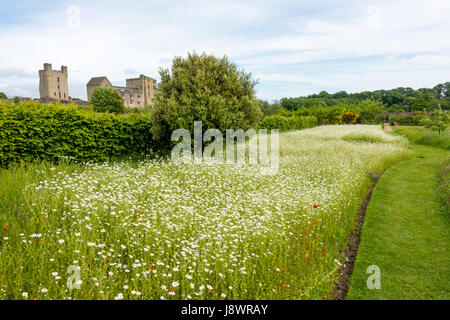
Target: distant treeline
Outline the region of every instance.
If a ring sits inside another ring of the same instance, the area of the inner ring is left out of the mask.
[[[323,91],[318,94],[309,95],[305,97],[289,98],[283,98],[279,101],[275,101],[271,103],[264,101],[260,101],[261,108],[265,116],[269,116],[277,113],[282,108],[291,111],[295,111],[299,109],[306,109],[322,107],[347,106],[352,106],[360,104],[363,101],[368,99],[382,102],[387,112],[407,112],[429,110],[435,110],[439,105],[445,110],[450,110],[450,82],[437,85],[432,88],[423,88],[415,90],[411,88],[406,88],[402,87],[389,90],[366,91],[358,93],[349,93],[342,91],[333,94]]]

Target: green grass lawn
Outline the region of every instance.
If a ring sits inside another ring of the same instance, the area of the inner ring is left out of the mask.
[[[449,223],[448,214],[437,191],[439,184],[439,174],[442,164],[449,155],[449,151],[425,146],[413,145],[413,149],[416,155],[414,159],[403,162],[390,168],[382,175],[374,191],[365,216],[360,245],[348,294],[347,299],[450,299]],[[378,265],[381,271],[381,289],[368,289],[366,282],[370,274],[365,272],[370,265]]]
[[[433,131],[427,128],[420,126],[393,126],[393,133],[401,135],[407,137],[412,143],[431,146],[448,150],[450,150],[450,128],[443,132],[439,135],[437,131]]]

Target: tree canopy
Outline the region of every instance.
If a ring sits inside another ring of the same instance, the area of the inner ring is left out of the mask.
[[[94,90],[91,96],[90,102],[95,112],[99,112],[120,113],[124,112],[124,104],[123,100],[119,94],[115,90],[108,88],[98,87],[94,89]]]
[[[387,90],[366,91],[357,93],[348,93],[341,91],[333,94],[323,91],[318,94],[314,94],[306,96],[294,98],[285,98],[281,99],[280,103],[283,108],[293,111],[302,108],[308,108],[322,106],[351,105],[355,105],[365,100],[369,99],[382,102],[385,106],[387,111],[392,112],[406,112],[427,110],[428,111],[436,109],[440,104],[443,110],[450,110],[450,81],[442,84],[439,84],[432,88],[422,88],[415,90],[408,87],[400,87],[395,89]]]
[[[227,57],[219,58],[205,53],[199,54],[194,52],[185,58],[179,57],[174,57],[171,69],[160,69],[161,80],[154,101],[154,106],[152,111],[153,133],[155,138],[170,135],[176,129],[183,128],[193,132],[194,121],[202,121],[204,130],[211,129],[218,129],[223,132],[227,129],[246,129],[256,126],[262,115],[258,102],[255,96],[255,86],[257,82],[252,79],[250,74],[238,69],[236,65],[229,61]]]
[[[450,117],[448,113],[444,112],[440,106],[439,107],[439,108],[435,110],[432,114],[428,115],[424,115],[424,118],[422,122],[425,126],[426,127],[439,132],[439,135],[446,130],[446,129],[450,124]]]

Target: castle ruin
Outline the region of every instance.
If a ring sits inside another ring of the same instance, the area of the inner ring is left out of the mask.
[[[96,87],[103,87],[110,88],[118,92],[124,102],[125,107],[130,108],[142,108],[152,104],[156,89],[156,80],[141,74],[138,78],[134,78],[126,79],[126,86],[113,86],[106,76],[91,78],[87,85],[87,96],[89,101],[93,92]],[[74,103],[78,105],[88,105],[88,102],[77,99],[73,99],[69,96],[68,87],[68,75],[67,66],[62,66],[60,71],[52,69],[52,64],[45,62],[43,70],[39,70],[39,77],[40,81],[39,85],[40,97],[39,102],[44,103],[51,103],[55,101],[65,104]]]
[[[118,92],[124,102],[125,107],[130,108],[143,108],[148,105],[151,105],[155,94],[156,86],[156,80],[141,74],[139,78],[126,79],[126,87],[118,86],[113,86],[106,76],[91,78],[87,85],[87,94],[89,101],[93,92],[96,87],[101,87],[110,88]]]
[[[39,71],[40,84],[39,85],[40,96],[41,100],[69,100],[68,85],[68,74],[66,66],[61,66],[61,71],[52,70],[52,65],[48,63],[44,63],[44,69]]]

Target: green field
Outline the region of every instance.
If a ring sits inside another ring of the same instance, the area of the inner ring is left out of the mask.
[[[381,173],[388,167],[410,157],[406,139],[385,134],[379,126],[324,126],[280,135],[280,168],[277,176],[262,175],[258,165],[176,165],[166,161],[128,161],[88,165],[43,163],[18,166],[0,171],[0,299],[330,299],[348,237],[354,228],[356,213],[372,181],[368,173]],[[70,266],[80,266],[80,277],[73,278],[73,272],[66,274]],[[67,281],[72,279],[79,289],[68,288]]]
[[[365,217],[360,245],[347,299],[441,299],[448,300],[450,296],[449,219],[449,212],[439,195],[438,188],[443,182],[439,174],[444,162],[449,157],[450,153],[444,150],[425,146],[413,145],[415,158],[396,165],[389,169],[382,175],[373,192]],[[366,271],[371,264],[379,266],[381,273],[381,289],[368,289],[366,281],[369,276]]]
[[[450,150],[450,128],[447,128],[447,130],[439,135],[437,131],[433,131],[424,127],[418,126],[393,126],[393,133],[401,135],[407,137],[412,143],[431,146],[448,150]]]

